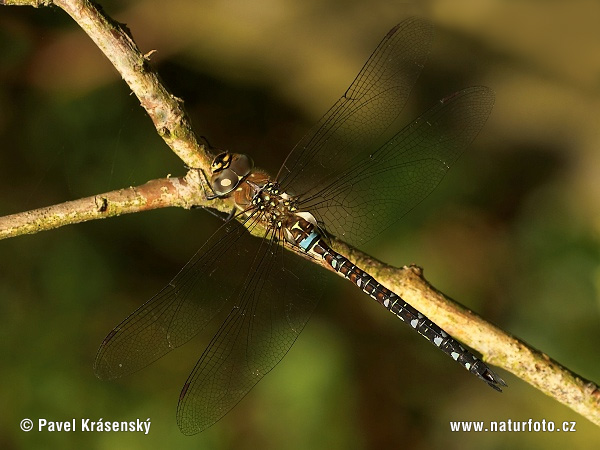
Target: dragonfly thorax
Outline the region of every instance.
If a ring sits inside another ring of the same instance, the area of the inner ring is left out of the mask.
[[[262,221],[264,221],[268,227],[278,229],[286,227],[290,220],[297,212],[297,208],[295,199],[286,193],[280,190],[278,183],[271,181],[267,181],[263,186],[253,186],[256,190],[251,202],[252,207],[258,210],[261,216]],[[252,180],[246,180],[247,184],[253,185]]]

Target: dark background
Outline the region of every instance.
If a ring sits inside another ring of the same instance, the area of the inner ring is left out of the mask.
[[[483,84],[495,89],[497,102],[487,126],[429,199],[363,250],[392,265],[419,264],[435,287],[587,378],[600,382],[600,254],[599,239],[600,221],[600,5],[594,1],[428,1],[411,3],[384,1],[265,1],[102,1],[106,12],[129,27],[142,51],[157,50],[151,60],[173,93],[183,99],[198,134],[206,136],[213,146],[250,154],[258,165],[274,173],[296,141],[341,95],[387,30],[409,15],[425,16],[437,26],[432,52],[403,117],[406,123],[441,98],[468,85]],[[509,386],[502,395],[492,391],[341,279],[334,278],[313,317],[289,355],[229,415],[201,435],[185,438],[176,427],[175,408],[181,386],[210,337],[211,330],[143,371],[114,382],[96,380],[91,367],[96,351],[107,332],[169,280],[219,225],[219,220],[201,210],[166,209],[66,227],[0,242],[0,448],[81,448],[384,449],[593,448],[599,437],[597,426],[500,369]],[[0,215],[10,214],[138,184],[154,178],[185,174],[185,167],[156,134],[146,114],[109,62],[69,17],[60,9],[1,7],[0,12]],[[25,417],[64,420],[85,418],[111,420],[152,419],[151,433],[22,433],[18,423]],[[577,433],[450,433],[449,420],[529,420],[577,421]]]

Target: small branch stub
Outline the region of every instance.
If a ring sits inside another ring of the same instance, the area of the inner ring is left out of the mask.
[[[97,197],[96,203],[98,207],[98,212],[103,213],[107,211],[108,209],[108,199],[105,197],[101,197],[99,198]]]

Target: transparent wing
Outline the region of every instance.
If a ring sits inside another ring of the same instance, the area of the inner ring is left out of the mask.
[[[427,112],[399,132],[385,144],[358,159],[352,165],[344,165],[344,170],[331,174],[327,183],[323,184],[309,196],[301,196],[299,209],[311,211],[323,224],[328,231],[354,245],[367,241],[397,220],[431,193],[463,151],[475,138],[487,120],[494,104],[494,94],[488,87],[471,87],[453,94],[441,100]]]
[[[177,411],[177,421],[182,432],[187,435],[198,433],[216,422],[234,407],[251,389],[266,374],[284,357],[304,327],[322,293],[320,286],[325,271],[321,270],[308,260],[284,249],[277,235],[269,239],[255,240],[251,249],[255,257],[244,283],[236,298],[235,305],[203,354],[186,382],[181,393]]]
[[[289,155],[280,170],[277,178],[284,191],[292,194],[310,196],[313,189],[319,190],[319,186],[327,182],[331,174],[339,171],[369,150],[377,139],[389,126],[401,112],[416,81],[426,61],[433,32],[432,24],[418,18],[410,18],[397,25],[384,38],[345,93],[311,130],[302,138]]]
[[[236,285],[240,283],[235,281],[238,273],[245,272],[252,259],[246,244],[253,239],[244,226],[233,220],[221,227],[203,246],[170,283],[130,315],[109,333],[99,348],[94,365],[94,371],[99,378],[106,379],[117,378],[141,369],[188,341],[207,325],[214,316],[233,295]]]

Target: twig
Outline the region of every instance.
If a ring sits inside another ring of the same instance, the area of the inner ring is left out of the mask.
[[[202,190],[197,187],[202,182],[198,179],[199,173],[195,170],[191,170],[186,177],[176,178],[167,178],[152,180],[138,187],[131,187],[46,207],[6,216],[0,217],[0,240],[7,238],[49,230],[66,225],[148,210],[175,206],[187,208],[194,206],[205,206],[224,211],[231,211],[231,201],[208,202]]]
[[[578,376],[539,351],[496,327],[437,291],[424,278],[420,269],[414,267],[394,268],[336,240],[333,248],[347,255],[358,265],[370,273],[461,341],[482,353],[486,361],[505,369],[579,413],[600,426],[600,388],[595,384]],[[130,34],[88,0],[0,0],[0,4],[11,5],[49,6],[53,3],[66,11],[84,30],[109,59],[139,99],[153,121],[158,132],[175,153],[189,166],[209,171],[210,158],[192,131],[190,122],[182,107],[182,101],[168,92],[148,63],[148,58],[139,51]],[[208,205],[200,188],[200,180],[191,176],[191,170],[185,178],[170,178],[151,181],[139,187],[125,189],[15,215],[0,218],[0,239],[54,228],[68,224],[167,206]],[[226,212],[225,200],[219,203],[212,200],[209,205]]]
[[[413,266],[399,269],[385,264],[355,249],[340,241],[336,241],[334,247],[341,253],[349,256],[354,263],[362,268],[366,267],[373,276],[414,306],[457,339],[484,355],[483,360],[506,370],[595,423],[600,426],[600,387],[593,382],[579,376],[545,354],[497,327],[443,294],[428,283],[419,267]]]
[[[161,82],[158,75],[149,64],[150,53],[144,55],[138,48],[126,27],[110,18],[95,4],[88,0],[0,0],[1,4],[12,5],[48,6],[53,4],[66,11],[90,37],[117,70],[136,96],[152,120],[158,133],[188,167],[201,168],[207,172],[212,159],[191,129],[191,122],[184,110],[182,100],[171,94]]]
[[[50,6],[55,2],[52,0],[0,0],[0,5],[13,6],[32,6],[36,8],[46,6]]]

